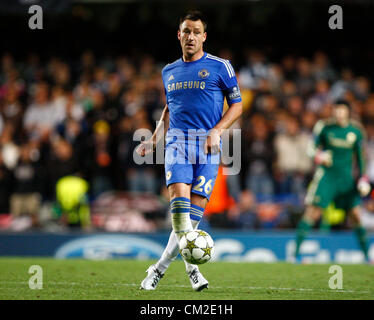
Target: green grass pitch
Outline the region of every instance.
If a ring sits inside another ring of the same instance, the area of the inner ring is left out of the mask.
[[[210,283],[209,289],[199,292],[194,292],[191,287],[182,261],[178,260],[173,263],[155,291],[149,291],[139,290],[139,285],[145,274],[145,270],[153,261],[128,260],[124,259],[100,261],[78,260],[59,260],[51,258],[0,258],[0,299],[19,300],[17,299],[37,300],[70,299],[74,300],[89,299],[159,300],[176,299],[188,300],[207,299],[231,300],[276,299],[374,299],[374,266],[366,265],[341,265],[343,269],[343,289],[330,289],[328,283],[331,276],[328,271],[331,265],[296,265],[285,263],[266,264],[262,263],[243,263],[213,262],[203,265],[199,268]],[[43,270],[43,288],[39,290],[30,290],[28,283],[31,276],[28,272],[30,265],[40,265]]]

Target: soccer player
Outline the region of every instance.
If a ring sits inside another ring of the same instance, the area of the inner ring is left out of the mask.
[[[326,120],[321,120],[317,122],[314,128],[314,133],[315,139],[313,148],[310,149],[310,154],[318,165],[312,181],[309,186],[305,200],[306,208],[305,214],[297,226],[295,257],[297,262],[300,259],[299,254],[301,243],[305,238],[306,234],[320,218],[323,210],[331,203],[335,202],[335,207],[343,209],[351,215],[355,225],[355,233],[358,238],[360,247],[365,257],[368,262],[368,243],[365,230],[361,225],[360,214],[360,204],[361,200],[360,196],[364,197],[368,195],[370,191],[370,185],[368,179],[365,175],[365,162],[363,154],[364,131],[360,124],[350,119],[350,107],[347,101],[340,100],[335,102],[333,112],[333,118]],[[358,167],[358,180],[355,179],[353,161],[355,157]]]
[[[180,19],[179,29],[177,34],[182,50],[182,58],[164,67],[162,74],[166,97],[166,104],[159,123],[150,139],[140,144],[137,150],[138,154],[145,155],[154,150],[157,143],[158,131],[167,129],[165,152],[165,170],[166,182],[170,197],[170,207],[172,219],[172,231],[167,245],[159,261],[148,268],[146,277],[141,283],[141,289],[154,290],[172,261],[177,257],[179,250],[179,239],[186,232],[196,229],[202,217],[217,176],[220,156],[221,141],[220,137],[223,131],[231,126],[240,116],[242,112],[241,96],[234,70],[228,61],[209,54],[203,51],[203,45],[207,37],[206,29],[207,24],[200,12],[191,12]],[[200,291],[208,287],[208,281],[202,276],[197,265],[188,264],[185,260],[186,268],[193,290]],[[229,107],[223,115],[223,106],[226,97]],[[172,160],[176,157],[177,161]]]

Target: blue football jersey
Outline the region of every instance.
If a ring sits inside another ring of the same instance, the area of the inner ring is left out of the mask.
[[[241,96],[235,73],[229,61],[217,57],[210,54],[205,53],[200,59],[192,62],[184,62],[182,58],[170,64],[166,65],[162,71],[162,75],[169,112],[169,130],[175,129],[179,129],[188,134],[188,129],[202,130],[209,131],[222,119],[224,100],[225,96],[229,105],[241,101]]]

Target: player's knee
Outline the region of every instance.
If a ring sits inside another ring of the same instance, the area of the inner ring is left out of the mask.
[[[179,197],[190,198],[190,185],[183,183],[175,183],[168,186],[170,201],[174,199]]]
[[[360,208],[358,207],[356,207],[352,209],[350,213],[351,219],[352,219],[354,224],[359,225],[361,222]]]
[[[308,206],[306,211],[305,214],[305,219],[312,223],[314,223],[321,217],[322,213],[322,209],[317,207],[312,206]]]

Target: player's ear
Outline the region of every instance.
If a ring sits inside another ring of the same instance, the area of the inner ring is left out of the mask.
[[[180,30],[178,28],[177,35],[178,40],[182,39],[181,38]]]
[[[204,32],[203,37],[203,42],[205,42],[207,37],[207,32]]]

